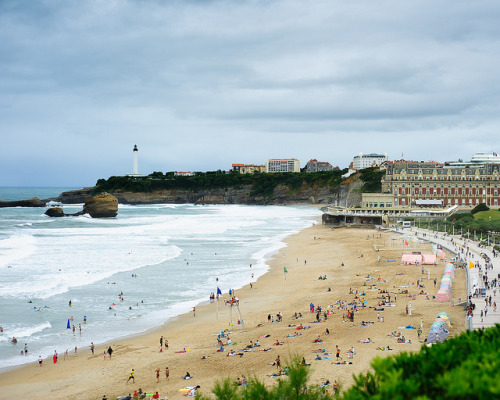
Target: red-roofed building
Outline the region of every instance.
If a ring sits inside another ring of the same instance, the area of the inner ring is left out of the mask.
[[[269,159],[266,163],[266,172],[270,173],[283,172],[300,172],[300,165],[299,160],[295,159]]]
[[[328,162],[322,162],[316,160],[316,159],[312,159],[306,164],[305,171],[306,172],[307,172],[330,171],[336,169],[338,169],[338,167],[334,167]]]
[[[382,193],[392,193],[395,199],[394,204],[398,206],[415,206],[419,200],[440,200],[444,207],[457,205],[464,207],[473,207],[481,203],[494,207],[500,205],[500,164],[487,163],[467,164],[444,164],[433,161],[423,162],[400,160],[386,161],[382,167],[387,172],[382,179]]]
[[[259,172],[265,172],[265,165],[244,164],[232,164],[232,171],[238,172],[241,174]]]

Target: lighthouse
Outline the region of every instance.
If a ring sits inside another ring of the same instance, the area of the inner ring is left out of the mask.
[[[134,145],[133,152],[133,175],[138,175],[138,150],[137,145]]]
[[[126,174],[126,176],[137,177],[141,176],[138,172],[138,150],[137,145],[134,145],[133,152],[133,172],[130,174]]]

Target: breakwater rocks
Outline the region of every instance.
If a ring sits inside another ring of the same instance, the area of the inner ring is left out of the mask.
[[[0,201],[0,208],[13,207],[45,207],[48,200],[41,200],[37,197],[33,197],[33,198],[25,200],[13,201]]]
[[[116,217],[118,210],[118,198],[109,194],[106,193],[88,198],[85,200],[83,210],[74,214],[65,214],[61,207],[52,207],[46,210],[45,214],[51,217],[77,216],[87,214],[94,218],[105,218]]]
[[[182,190],[178,189],[160,190],[148,192],[138,192],[116,191],[109,194],[117,198],[119,204],[182,204],[186,203],[197,204],[235,204],[258,205],[273,205],[336,204],[353,207],[361,204],[361,194],[360,189],[363,183],[360,179],[351,177],[336,188],[303,185],[299,189],[293,190],[284,185],[275,186],[272,196],[252,195],[252,185],[244,185],[237,187],[195,190]],[[92,187],[79,190],[71,191],[62,193],[56,200],[62,203],[67,204],[83,203],[92,196]]]

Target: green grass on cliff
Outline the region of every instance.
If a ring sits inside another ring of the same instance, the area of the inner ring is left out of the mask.
[[[136,192],[151,192],[157,190],[175,189],[182,190],[202,190],[232,188],[251,187],[251,197],[261,196],[266,197],[272,196],[275,188],[279,185],[284,185],[292,191],[299,191],[304,185],[310,187],[314,186],[319,187],[335,188],[339,186],[342,180],[341,176],[346,170],[336,170],[323,172],[307,173],[258,173],[250,174],[228,173],[221,171],[198,173],[190,177],[176,177],[173,172],[163,173],[155,172],[148,176],[139,178],[125,177],[112,177],[98,180],[93,193],[125,191]]]

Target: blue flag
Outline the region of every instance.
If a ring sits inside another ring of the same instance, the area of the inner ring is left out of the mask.
[[[217,287],[217,294],[219,295],[223,294],[222,293],[219,287]]]

